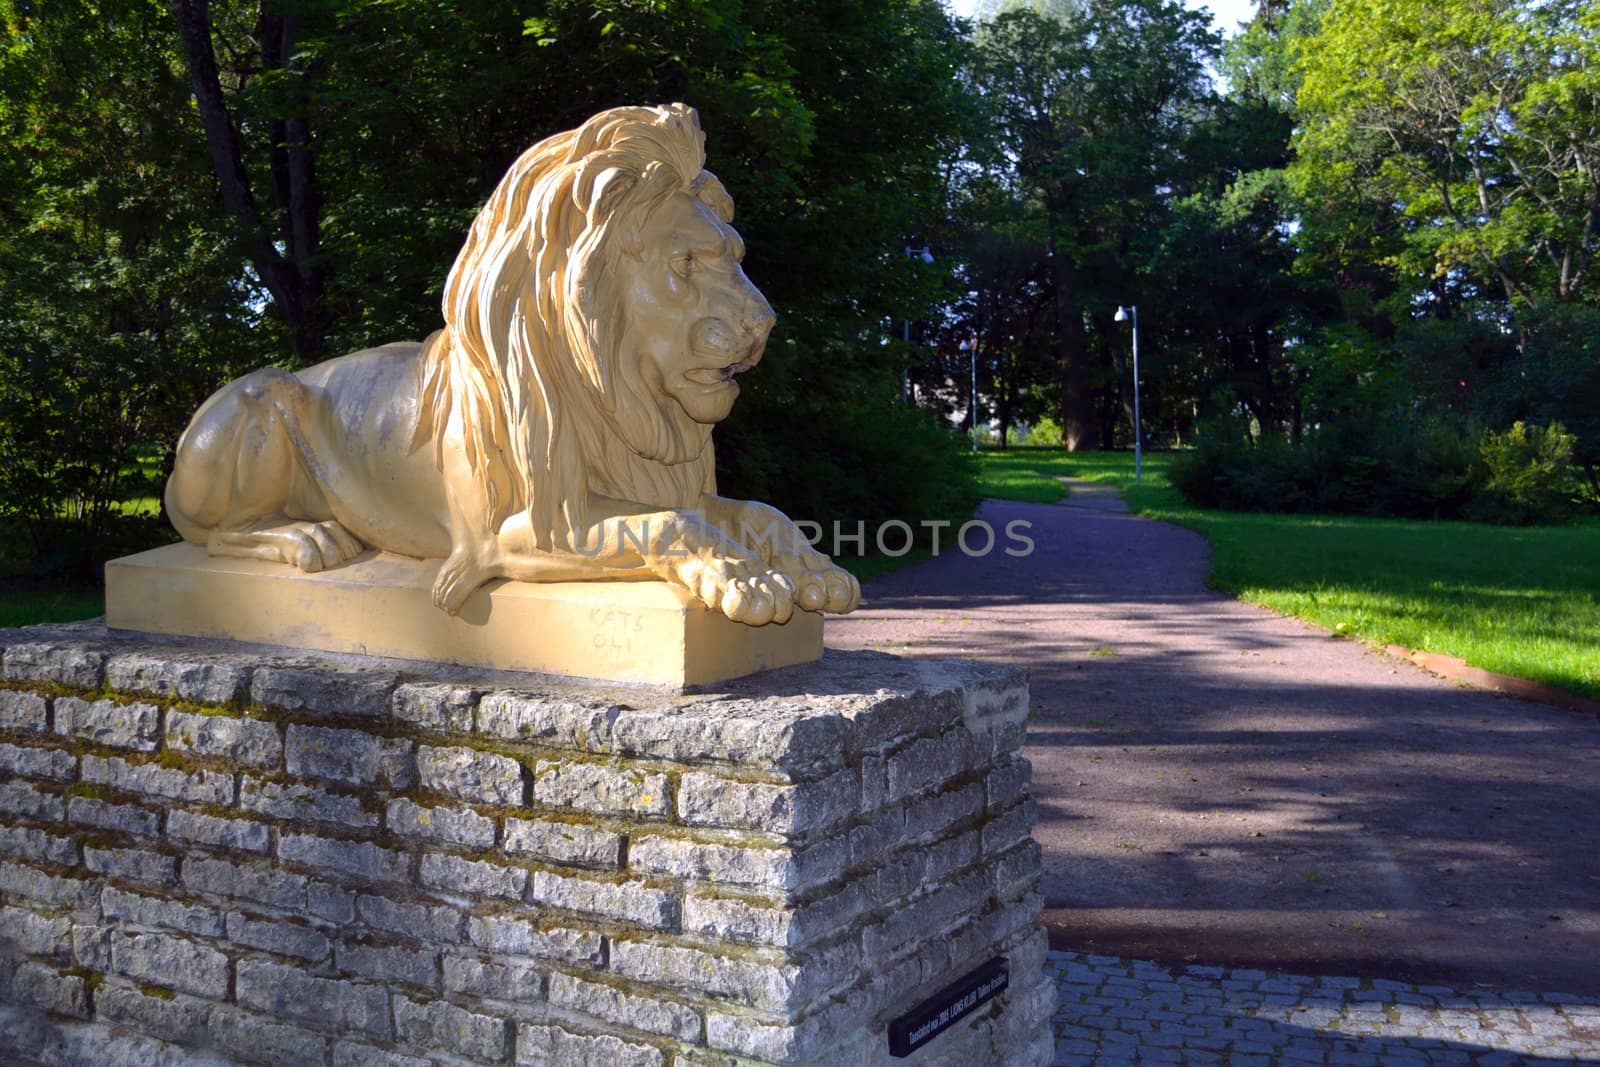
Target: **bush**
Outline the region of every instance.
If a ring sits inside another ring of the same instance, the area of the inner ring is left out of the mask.
[[[1520,420],[1503,433],[1486,432],[1480,441],[1480,451],[1486,479],[1465,510],[1467,517],[1484,522],[1521,525],[1561,521],[1570,514],[1572,502],[1569,485],[1576,438],[1558,422],[1546,427],[1530,427]]]
[[[1048,446],[1059,447],[1063,445],[1063,436],[1061,427],[1058,422],[1049,416],[1041,416],[1031,427],[1020,443],[1027,446]]]
[[[1495,400],[1483,421],[1504,425],[1518,419],[1534,423],[1559,423],[1573,436],[1572,463],[1582,474],[1580,487],[1592,504],[1600,504],[1600,309],[1581,306],[1564,306],[1544,312],[1531,326],[1527,356],[1509,364],[1487,393]]]
[[[1323,513],[1437,519],[1460,519],[1507,524],[1563,522],[1574,511],[1572,456],[1575,438],[1557,423],[1545,429],[1518,423],[1507,431],[1478,433],[1455,423],[1437,421],[1417,427],[1344,423],[1323,427],[1298,446],[1275,440],[1257,444],[1213,434],[1201,438],[1197,448],[1175,460],[1168,477],[1185,499],[1196,506],[1240,510]]]
[[[879,525],[891,520],[908,522],[923,544],[929,539],[922,520],[944,520],[957,526],[971,515],[979,500],[977,470],[968,439],[943,428],[930,410],[906,406],[884,389],[845,400],[778,404],[759,394],[742,399],[730,420],[732,433],[717,432],[718,492],[769,502],[796,520],[817,522],[824,532],[820,550],[832,550],[834,522],[848,535],[864,523],[864,555],[872,554]],[[891,531],[885,542],[898,549],[905,536]]]

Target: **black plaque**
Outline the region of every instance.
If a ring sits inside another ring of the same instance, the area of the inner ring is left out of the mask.
[[[906,1057],[983,1004],[1007,988],[1008,968],[1004,957],[996,957],[957,981],[945,987],[890,1022],[888,1029],[890,1055],[897,1058]]]

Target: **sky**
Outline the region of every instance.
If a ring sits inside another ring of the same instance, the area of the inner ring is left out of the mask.
[[[1202,3],[1195,0],[1185,0],[1185,6],[1193,10],[1208,9],[1212,14],[1214,24],[1230,37],[1236,32],[1240,23],[1247,22],[1254,16],[1255,0],[1208,0]]]
[[[1208,9],[1212,13],[1213,23],[1230,36],[1236,31],[1239,23],[1247,21],[1253,16],[1255,4],[1254,0],[1185,0],[1185,6],[1191,9]],[[971,17],[980,0],[946,0],[947,4],[956,14],[966,17]]]

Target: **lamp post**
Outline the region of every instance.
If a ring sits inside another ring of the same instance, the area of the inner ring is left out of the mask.
[[[971,387],[969,416],[972,428],[972,450],[975,455],[979,450],[978,426],[977,422],[978,408],[977,383],[977,360],[979,344],[977,333],[968,340],[960,343],[959,350],[970,351],[971,363]]]
[[[1118,306],[1114,319],[1116,322],[1131,321],[1132,333],[1132,361],[1134,405],[1133,424],[1135,443],[1135,462],[1136,484],[1142,482],[1142,440],[1140,408],[1138,311],[1136,305]]]
[[[910,322],[907,318],[903,323],[903,338],[908,351],[907,362],[902,371],[902,394],[903,402],[909,404],[912,400],[909,379],[909,353],[910,347],[909,332]],[[904,252],[908,259],[920,258],[924,264],[932,264],[934,260],[930,247],[926,246],[921,247],[905,246]]]

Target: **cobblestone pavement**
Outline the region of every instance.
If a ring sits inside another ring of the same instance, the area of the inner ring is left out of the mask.
[[[1119,1067],[1126,1064],[1223,1065],[1227,1067],[1484,1067],[1600,1063],[1600,1001],[1556,994],[1463,992],[1440,986],[1348,978],[1303,976],[1197,965],[1176,969],[1141,961],[1068,952],[1051,952],[1046,968],[1057,978],[1060,993],[1055,1017],[1056,1067]]]

